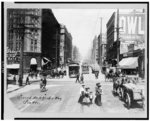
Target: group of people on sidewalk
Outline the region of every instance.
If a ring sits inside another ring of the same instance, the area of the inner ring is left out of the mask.
[[[99,83],[97,83],[95,89],[95,95],[94,97],[92,90],[91,92],[89,87],[85,87],[85,85],[82,85],[81,89],[80,87],[80,96],[78,102],[79,103],[83,105],[88,105],[89,107],[92,103],[93,104],[94,101],[96,105],[101,106],[102,104],[101,99],[102,91],[101,84]],[[95,96],[95,100],[94,98]]]
[[[44,75],[41,75],[40,84],[40,88],[41,92],[43,92],[47,90],[46,87],[47,82],[46,77],[48,76]],[[25,83],[26,85],[30,85],[31,84],[30,79],[30,77],[33,78],[33,74],[32,77],[30,73],[29,73],[26,78],[26,82]],[[14,75],[14,80],[16,80],[16,77]],[[36,76],[35,78],[37,78]]]
[[[36,80],[38,76],[38,72],[32,73],[34,72],[31,72],[27,75],[26,80],[26,85],[30,85],[30,81],[29,77],[33,78],[34,76]]]

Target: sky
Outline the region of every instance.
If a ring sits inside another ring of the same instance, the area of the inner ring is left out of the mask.
[[[100,19],[102,16],[102,33],[105,33],[106,31],[106,25],[113,12],[117,10],[115,9],[52,9],[53,12],[55,16],[59,23],[65,25],[70,33],[71,33],[73,40],[73,45],[75,45],[78,47],[82,57],[86,56],[87,53],[95,36],[99,34],[100,34],[100,30],[101,26],[100,23],[101,23]]]
[[[116,9],[52,9],[53,12],[55,16],[59,23],[65,25],[68,30],[71,34],[73,39],[73,45],[76,45],[79,49],[81,56],[84,60],[84,57],[86,57],[92,44],[92,42],[95,36],[97,36],[100,34],[101,26],[101,17],[102,19],[102,33],[106,34],[106,25],[111,16],[112,16],[113,12],[115,12],[118,10]],[[119,12],[129,12],[133,11],[133,9],[119,9]],[[143,9],[138,10],[140,11]],[[139,9],[135,9],[137,10]]]

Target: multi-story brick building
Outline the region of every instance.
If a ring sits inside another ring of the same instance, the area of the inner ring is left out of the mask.
[[[63,25],[61,25],[60,36],[60,65],[66,65],[71,59],[72,61],[72,37],[70,33],[68,32],[67,28]]]
[[[144,77],[142,74],[144,74],[144,68],[143,70],[144,64],[144,57],[145,55],[142,56],[142,54],[144,54],[143,50],[145,47],[145,15],[146,15],[143,10],[139,11],[134,10],[129,12],[122,12],[121,10],[117,12],[115,12],[113,13],[109,20],[107,24],[107,60],[110,65],[113,66],[121,66],[119,63],[124,59],[131,59],[136,56],[137,58],[137,60],[132,60],[134,61],[138,61],[136,66],[133,68],[137,69],[137,70],[139,74],[142,73],[141,75]],[[126,55],[130,55],[130,53],[136,53],[137,53],[137,49],[138,50],[138,54],[134,55],[134,54],[131,55],[133,56],[123,56]],[[117,61],[119,62],[118,65],[117,65]],[[128,65],[130,69],[130,67],[132,66]],[[118,54],[118,59],[117,57]],[[118,33],[117,32],[118,29]],[[116,35],[118,34],[118,36]]]
[[[93,40],[92,47],[91,60],[92,58],[91,62],[92,64],[100,62],[99,61],[99,54],[98,49],[99,51],[98,46],[98,37],[96,35]]]
[[[23,68],[24,72],[29,71],[31,68],[33,58],[36,62],[34,62],[35,66],[31,69],[37,70],[35,69],[40,69],[41,65],[41,10],[37,9],[7,9],[7,51],[7,63],[8,65],[16,63],[17,64],[20,66],[20,61],[21,43],[23,46]]]

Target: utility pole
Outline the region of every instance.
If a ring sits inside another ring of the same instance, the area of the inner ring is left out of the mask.
[[[56,55],[55,60],[56,66],[57,68],[57,52],[58,54],[57,49],[57,42],[58,44],[57,40],[58,42],[57,37],[57,33],[58,35],[57,30],[56,28]]]
[[[20,48],[20,64],[19,77],[19,86],[22,86],[23,78],[23,60],[24,46],[24,41],[25,27],[25,10],[23,10],[23,15],[20,14],[21,18],[22,16],[23,22],[23,24],[22,22],[20,26],[22,27],[18,29],[22,29],[19,31],[21,31],[21,35]]]
[[[120,50],[120,46],[119,33],[119,28],[120,30],[119,25],[119,9],[117,9],[117,67],[119,64],[119,60]]]
[[[102,54],[101,50],[102,38],[102,17],[100,17],[100,23],[101,21],[100,26],[100,35],[98,47],[99,53],[99,64],[101,68],[102,65],[102,56],[101,52]]]

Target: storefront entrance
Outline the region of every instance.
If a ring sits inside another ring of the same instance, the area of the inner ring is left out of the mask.
[[[37,63],[36,58],[32,58],[30,62],[30,72],[36,72],[37,70]]]

